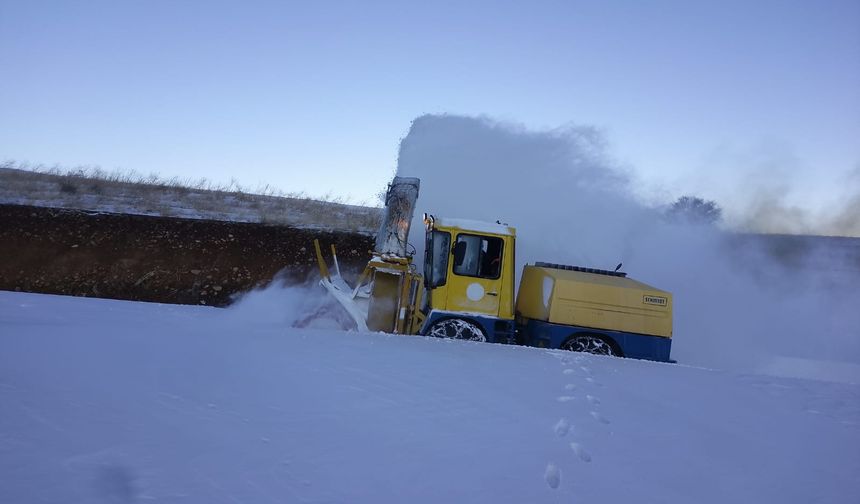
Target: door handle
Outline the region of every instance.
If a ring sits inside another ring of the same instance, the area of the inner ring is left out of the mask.
[[[488,295],[494,296],[498,296],[498,293],[493,291],[489,292],[485,293]]]

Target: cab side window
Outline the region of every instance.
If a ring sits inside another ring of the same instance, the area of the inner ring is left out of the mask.
[[[458,275],[493,279],[500,278],[503,243],[501,238],[464,234],[459,234],[454,249],[454,263],[453,272]]]

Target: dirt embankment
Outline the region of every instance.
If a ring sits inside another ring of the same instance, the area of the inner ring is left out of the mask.
[[[318,238],[325,244],[333,243],[337,247],[341,268],[354,269],[363,267],[373,246],[372,238],[364,234],[300,229],[276,225],[120,214],[113,214],[0,204],[0,290],[20,291],[173,303],[224,306],[230,303],[232,295],[264,285],[280,272],[297,281],[303,281],[317,269],[312,239]]]

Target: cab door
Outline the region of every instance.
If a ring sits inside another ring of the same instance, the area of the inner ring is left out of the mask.
[[[448,277],[447,310],[477,313],[498,317],[500,310],[500,298],[503,294],[502,283],[505,248],[503,238],[496,236],[462,232],[454,236]]]

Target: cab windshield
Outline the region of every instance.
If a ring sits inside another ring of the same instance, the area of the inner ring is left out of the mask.
[[[430,289],[444,285],[446,282],[451,239],[450,233],[441,231],[434,230],[426,234],[426,239],[424,269],[425,286]]]

